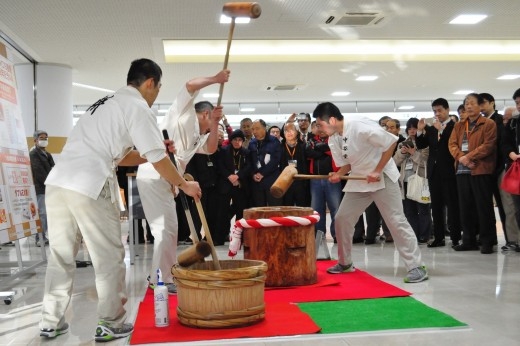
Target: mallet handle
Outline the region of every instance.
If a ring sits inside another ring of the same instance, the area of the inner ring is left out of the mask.
[[[327,179],[330,177],[327,175],[309,175],[301,174],[297,174],[293,176],[296,179]],[[366,177],[358,176],[342,176],[341,175],[340,180],[366,180]]]
[[[228,33],[227,47],[224,62],[223,70],[227,69],[229,59],[230,49],[231,44],[234,30],[235,26],[235,17],[232,17],[229,34]],[[224,83],[221,83],[220,86],[219,90],[219,94],[217,104],[217,106],[220,106],[222,100],[224,87]]]

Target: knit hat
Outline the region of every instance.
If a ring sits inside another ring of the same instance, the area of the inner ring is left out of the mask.
[[[240,138],[244,141],[245,141],[245,137],[242,131],[238,129],[233,131],[229,139],[231,141],[236,138]]]
[[[34,140],[35,139],[38,139],[41,134],[49,135],[48,134],[46,131],[40,130],[36,130],[33,135]]]

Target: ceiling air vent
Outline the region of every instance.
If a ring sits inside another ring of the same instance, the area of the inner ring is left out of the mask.
[[[336,21],[331,20],[327,19],[326,24],[333,22],[334,25],[359,27],[360,26],[371,26],[376,25],[381,22],[384,18],[383,13],[372,12],[368,13],[358,12],[347,12]]]
[[[287,84],[283,85],[270,85],[266,86],[265,90],[268,91],[290,91],[301,90],[303,86],[301,85],[290,84]]]

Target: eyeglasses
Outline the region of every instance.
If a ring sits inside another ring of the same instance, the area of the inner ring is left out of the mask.
[[[306,118],[302,119],[298,119],[298,122],[306,122],[310,121]]]

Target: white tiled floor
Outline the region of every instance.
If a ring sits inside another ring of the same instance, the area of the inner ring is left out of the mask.
[[[272,345],[422,345],[520,345],[520,253],[494,253],[490,255],[483,255],[476,251],[468,252],[455,252],[449,247],[430,249],[421,245],[423,260],[430,270],[430,280],[417,284],[403,284],[405,270],[392,243],[371,245],[355,244],[353,255],[355,265],[380,279],[414,293],[413,297],[468,324],[468,328],[452,329],[414,330],[342,334],[231,340],[222,340],[213,342],[177,343],[177,345]],[[38,329],[45,272],[45,266],[39,266],[33,272],[13,281],[6,274],[4,267],[0,273],[0,290],[12,289],[17,293],[11,305],[0,304],[0,345],[94,345],[93,336],[96,322],[96,293],[93,280],[93,267],[77,268],[73,298],[66,317],[71,326],[68,333],[50,341],[40,338]],[[136,316],[138,305],[144,294],[146,287],[145,278],[151,261],[152,244],[136,245],[137,256],[134,265],[130,265],[129,255],[127,250],[127,284],[129,299],[126,307],[133,322]],[[19,242],[24,261],[36,261],[41,259],[40,248],[35,247],[33,239],[24,239]],[[1,246],[0,254],[1,263],[16,261],[15,247]],[[227,246],[218,246],[219,259],[227,259]],[[128,345],[128,339],[121,339],[109,343],[113,345]],[[88,259],[86,252],[83,248],[78,259]],[[332,256],[337,254],[336,248],[330,242]],[[505,242],[500,234],[499,247]],[[128,226],[124,223],[123,230]]]

